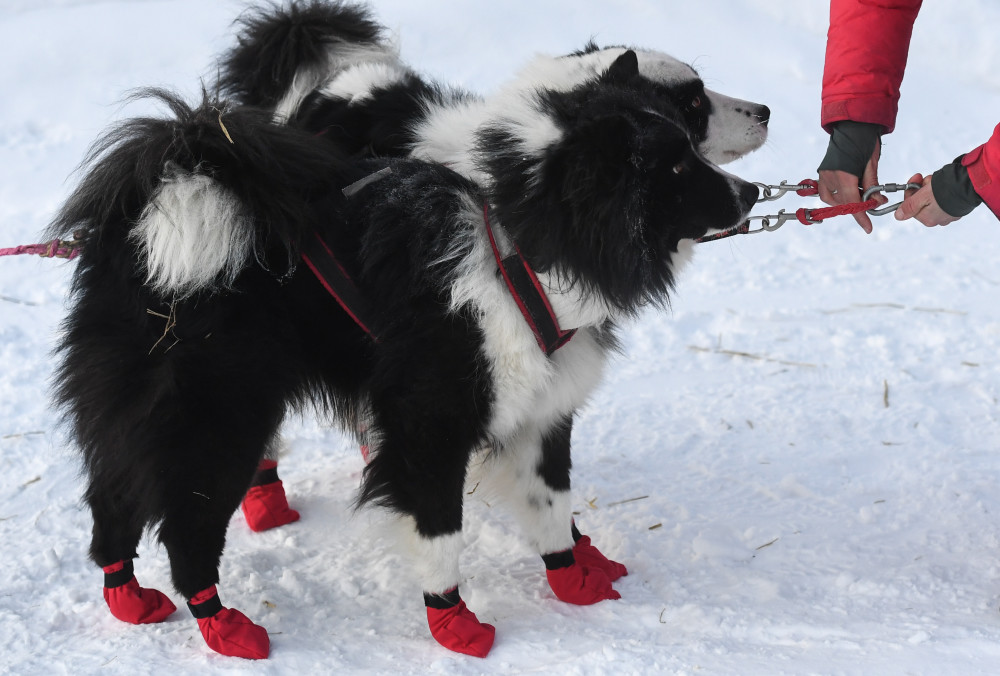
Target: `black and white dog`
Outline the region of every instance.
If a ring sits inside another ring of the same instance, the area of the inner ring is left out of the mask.
[[[84,242],[60,349],[58,398],[84,455],[89,481],[85,497],[95,518],[91,556],[105,571],[105,598],[116,617],[133,623],[160,622],[175,609],[164,593],[139,587],[131,566],[142,532],[153,525],[169,555],[174,586],[187,600],[209,646],[224,654],[258,658],[268,655],[268,634],[236,610],[223,607],[215,590],[227,526],[288,408],[314,402],[350,430],[364,428],[372,451],[358,502],[382,505],[398,515],[424,595],[431,634],[451,650],[484,657],[495,633],[467,609],[459,594],[463,488],[472,455],[487,448],[484,470],[499,480],[559,599],[582,605],[619,597],[611,582],[625,572],[575,531],[570,504],[570,438],[573,414],[600,381],[605,360],[615,346],[615,325],[648,304],[664,304],[696,237],[740,224],[757,198],[757,189],[706,161],[702,150],[711,147],[712,122],[692,128],[692,106],[679,106],[667,83],[649,76],[635,50],[612,50],[541,60],[493,99],[443,97],[440,112],[413,119],[428,128],[412,137],[434,146],[448,139],[430,127],[459,119],[455,160],[429,162],[411,142],[413,159],[361,158],[334,134],[331,143],[317,141],[314,130],[275,122],[275,111],[290,95],[286,89],[264,109],[213,101],[192,109],[167,94],[170,118],[133,120],[98,142],[85,177],[52,226],[53,235],[75,232]],[[725,144],[734,155],[751,149]]]

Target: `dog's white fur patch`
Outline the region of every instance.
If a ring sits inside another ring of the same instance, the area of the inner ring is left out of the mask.
[[[387,87],[402,80],[408,73],[408,69],[397,62],[391,62],[363,63],[345,70],[337,77],[327,82],[320,90],[323,94],[331,98],[340,98],[352,103],[359,103],[371,97],[374,90]]]
[[[399,531],[403,536],[401,541],[413,566],[412,572],[421,586],[423,592],[430,594],[442,594],[458,586],[462,581],[459,565],[460,554],[464,548],[464,541],[461,532],[427,538],[418,533],[415,520],[411,517],[402,517],[399,521]]]
[[[324,65],[302,68],[296,72],[291,86],[275,109],[274,120],[280,124],[288,120],[299,107],[306,96],[324,84],[344,91],[348,85],[356,87],[343,97],[354,101],[355,95],[370,91],[380,82],[388,84],[390,75],[397,79],[407,71],[398,58],[398,49],[393,43],[383,44],[359,44],[342,41],[333,41],[327,51],[327,60]],[[337,87],[337,80],[345,76],[343,87]],[[370,82],[363,79],[374,76]]]
[[[555,491],[543,481],[537,470],[542,459],[542,437],[538,428],[531,426],[509,442],[497,453],[490,454],[473,470],[478,482],[476,491],[489,496],[497,496],[505,502],[517,520],[530,547],[540,555],[563,551],[574,546],[571,531],[572,498],[569,491]]]
[[[583,404],[600,381],[606,356],[588,329],[604,322],[610,316],[605,305],[589,299],[576,288],[565,290],[547,276],[543,282],[548,284],[549,298],[561,327],[581,329],[573,339],[549,358],[540,349],[532,331],[525,321],[504,282],[496,273],[496,265],[486,230],[482,208],[469,195],[463,214],[468,235],[445,257],[459,260],[450,292],[450,306],[456,310],[467,305],[473,307],[483,331],[484,353],[489,362],[494,382],[493,416],[489,426],[490,436],[504,444],[522,432],[526,425],[533,422],[542,430]]]
[[[128,237],[142,249],[148,285],[165,296],[183,297],[199,290],[226,286],[232,283],[253,252],[253,231],[238,199],[209,177],[198,174],[175,174],[164,179]]]

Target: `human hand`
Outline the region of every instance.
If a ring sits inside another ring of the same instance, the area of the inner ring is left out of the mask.
[[[860,202],[863,192],[875,185],[879,185],[878,174],[878,163],[880,156],[880,143],[876,143],[874,151],[865,167],[860,184],[857,176],[851,172],[839,170],[819,170],[818,177],[819,195],[822,201],[831,206]],[[853,215],[855,219],[867,234],[871,234],[873,230],[872,222],[867,212],[861,212]],[[881,205],[888,201],[886,197],[876,193],[875,197]]]
[[[900,221],[915,218],[926,227],[944,226],[959,219],[946,213],[939,205],[932,190],[932,176],[924,176],[918,173],[909,179],[908,183],[920,184],[921,188],[908,190],[903,201],[895,213],[895,218]]]

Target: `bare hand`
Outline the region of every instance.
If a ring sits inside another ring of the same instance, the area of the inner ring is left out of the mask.
[[[932,185],[932,176],[925,177],[918,173],[909,179],[908,183],[916,183],[921,184],[922,188],[906,191],[906,196],[900,206],[895,212],[895,218],[900,221],[915,218],[926,227],[944,226],[959,219],[952,216],[943,211],[938,204],[933,194]]]

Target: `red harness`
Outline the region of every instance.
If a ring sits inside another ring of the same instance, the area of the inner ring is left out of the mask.
[[[536,275],[515,245],[513,254],[502,257],[489,219],[489,205],[484,205],[484,220],[491,245],[500,273],[525,320],[531,329],[541,350],[549,357],[575,335],[576,329],[565,331],[560,328],[554,312]],[[377,314],[372,304],[354,282],[331,248],[317,232],[303,243],[302,258],[318,280],[356,324],[376,342],[381,341],[374,328],[378,325]]]
[[[555,351],[569,342],[575,334],[576,329],[565,331],[560,328],[557,318],[537,277],[515,243],[513,253],[503,258],[497,244],[490,221],[488,203],[484,208],[484,220],[494,256],[508,289],[533,333],[540,348],[547,356],[551,356]]]

